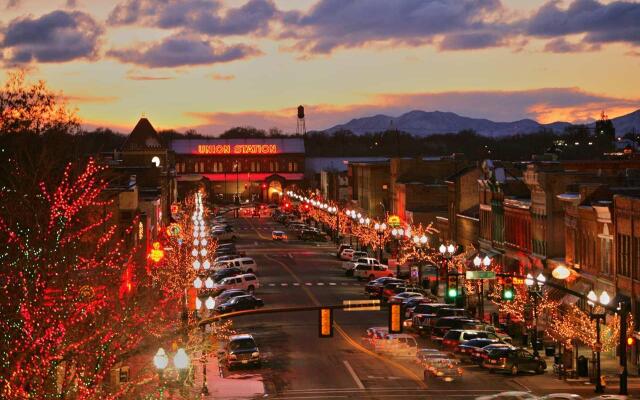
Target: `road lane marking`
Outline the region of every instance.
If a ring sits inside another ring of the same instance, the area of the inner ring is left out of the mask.
[[[308,282],[304,284],[307,286],[312,286],[312,283]]]
[[[274,287],[275,285],[275,283],[270,283],[268,284],[270,287]]]
[[[288,286],[288,283],[281,283],[281,286],[285,287],[283,286]]]
[[[365,388],[361,381],[347,360],[343,360],[343,362],[346,368],[352,377],[357,386],[361,389],[365,389]]]
[[[321,282],[318,282],[317,284],[318,286],[322,286],[325,284]]]
[[[300,286],[300,283],[296,282],[292,284],[294,285],[292,286]]]
[[[336,286],[336,283],[330,282],[329,285],[332,286]]]
[[[424,382],[422,377],[420,377],[410,369],[399,363],[393,360],[385,358],[374,352],[367,349],[358,343],[345,332],[338,323],[334,321],[334,328],[343,338],[343,339],[353,347],[361,352],[369,355],[392,366],[397,370],[401,370],[421,388],[426,390],[428,387]],[[274,262],[280,264],[297,282],[301,282],[301,280],[286,263],[267,255],[264,256]],[[308,287],[301,287],[315,306],[321,306],[321,304]]]

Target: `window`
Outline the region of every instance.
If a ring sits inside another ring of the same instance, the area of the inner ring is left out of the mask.
[[[216,162],[212,162],[212,172],[216,173],[223,172],[224,172],[223,163],[218,161],[214,161]]]
[[[244,279],[247,281],[252,281],[256,280],[256,277],[252,275],[248,276]]]
[[[261,170],[261,165],[260,161],[251,161],[250,168],[251,172],[260,172]]]
[[[629,235],[617,234],[617,249],[618,269],[617,273],[622,276],[630,277],[631,271],[631,262],[630,245],[631,240]]]
[[[298,168],[298,166],[297,162],[293,161],[289,161],[288,164],[288,171],[291,172],[297,172]]]
[[[602,274],[609,275],[611,274],[611,264],[610,260],[611,256],[611,238],[601,238],[600,242],[601,250],[600,270]]]
[[[254,263],[250,260],[246,260],[241,262],[243,263],[241,264],[246,265],[250,265]]]
[[[277,172],[278,170],[278,162],[276,161],[270,161],[269,164],[269,172]]]

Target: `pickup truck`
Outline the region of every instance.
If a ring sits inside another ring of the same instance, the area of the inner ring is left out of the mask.
[[[361,257],[351,261],[346,261],[342,263],[342,268],[346,271],[348,271],[354,268],[357,264],[376,265],[381,265],[377,259],[369,257]]]
[[[382,277],[393,277],[396,275],[391,271],[390,271],[386,265],[378,264],[356,264],[353,270],[353,275],[359,280],[366,279],[370,281]]]

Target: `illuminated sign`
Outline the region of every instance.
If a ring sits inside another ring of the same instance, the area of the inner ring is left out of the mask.
[[[227,154],[275,154],[279,153],[279,149],[277,145],[273,144],[244,144],[230,145],[226,144],[218,145],[213,145],[203,144],[197,146],[196,154],[218,154],[222,155]]]
[[[389,225],[390,226],[395,227],[400,226],[401,222],[400,217],[396,215],[390,215],[388,218],[387,222]]]
[[[152,245],[152,249],[150,252],[148,257],[154,262],[157,263],[163,259],[164,257],[164,250],[160,248],[160,243],[155,241]]]

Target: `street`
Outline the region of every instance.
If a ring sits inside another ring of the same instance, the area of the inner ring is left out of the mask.
[[[537,394],[569,392],[592,396],[594,386],[581,384],[570,385],[556,379],[550,369],[542,376],[524,375],[516,376],[492,375],[476,366],[464,365],[463,380],[453,382],[431,381],[427,384],[423,381],[421,368],[410,358],[401,359],[377,354],[370,349],[361,338],[367,327],[386,326],[388,319],[388,311],[334,311],[334,333],[332,338],[320,338],[318,334],[318,312],[296,312],[247,316],[234,319],[234,329],[239,333],[250,333],[254,335],[265,361],[260,369],[234,370],[233,374],[262,375],[267,397],[280,399],[359,398],[381,399],[386,398],[469,398],[506,391],[525,391]],[[335,245],[330,242],[318,243],[295,240],[292,234],[289,241],[275,242],[271,240],[271,231],[284,228],[268,217],[231,220],[238,237],[237,248],[258,262],[260,286],[255,294],[264,300],[265,308],[341,304],[343,300],[367,299],[363,291],[364,283],[345,276],[335,255]],[[436,347],[426,339],[417,337],[421,347]]]

